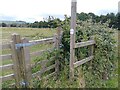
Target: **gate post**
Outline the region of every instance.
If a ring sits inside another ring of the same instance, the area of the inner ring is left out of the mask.
[[[75,54],[75,48],[74,50],[75,42],[75,38],[76,24],[76,7],[77,1],[76,0],[72,0],[71,5],[71,24],[70,37],[70,78],[73,79],[74,77],[74,68]]]
[[[25,86],[25,87],[30,88],[32,87],[32,79],[31,81],[32,77],[31,67],[30,56],[30,51],[28,46],[24,46],[25,45],[27,45],[25,44],[30,42],[25,38],[23,38],[22,41],[23,46],[21,52],[22,54],[22,62],[20,68],[21,66],[21,71],[23,74],[23,76],[22,76]]]
[[[15,84],[15,86],[18,88],[22,87],[20,86],[21,78],[20,65],[21,56],[20,49],[18,49],[16,48],[16,44],[21,43],[21,39],[20,35],[19,35],[15,33],[13,34],[12,35],[11,47],[12,51],[12,56],[13,60],[12,58],[14,66],[13,68],[14,70]]]
[[[12,37],[11,47],[12,49],[12,55],[14,67],[15,81],[15,85],[17,88],[28,87],[32,86],[31,84],[31,80],[32,76],[31,71],[30,56],[29,47],[26,47],[22,44],[27,43],[28,43],[28,40],[24,39],[22,41],[20,35],[16,34],[13,34]]]

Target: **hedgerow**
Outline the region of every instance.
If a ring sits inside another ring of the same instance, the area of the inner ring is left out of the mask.
[[[88,62],[84,64],[81,66],[83,71],[84,76],[86,85],[86,87],[110,87],[110,86],[106,81],[111,79],[115,74],[113,73],[116,68],[117,57],[116,56],[116,43],[114,35],[116,31],[111,28],[109,28],[107,23],[102,24],[100,23],[93,23],[92,20],[85,21],[81,21],[77,20],[76,34],[75,39],[76,37],[75,42],[80,42],[89,40],[93,36],[96,42],[95,46],[94,59],[90,62]],[[62,42],[62,46],[63,46],[61,51],[64,51],[62,52],[61,52],[63,56],[62,61],[64,58],[65,62],[69,63],[70,51],[70,19],[68,18],[67,17],[63,25],[63,31]],[[89,48],[87,47],[83,47],[85,48],[77,48],[75,51],[75,59],[76,61],[84,58],[89,56]]]

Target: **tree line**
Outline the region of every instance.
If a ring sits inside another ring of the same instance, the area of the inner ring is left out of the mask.
[[[93,23],[99,23],[103,24],[107,22],[108,23],[108,27],[112,28],[116,28],[120,29],[120,14],[119,13],[115,14],[113,13],[109,13],[105,15],[99,15],[101,16],[96,15],[93,13],[88,13],[88,14],[83,12],[81,13],[77,13],[77,19],[82,21],[86,21],[90,19],[91,19]],[[59,26],[60,25],[64,24],[65,20],[63,21],[62,22],[59,18],[55,18],[51,16],[50,15],[46,21],[45,20],[43,21],[39,21],[41,22],[35,21],[34,23],[30,23],[29,22],[28,27],[37,28],[55,28]],[[68,17],[69,19],[71,18],[69,17]],[[66,15],[65,16],[66,18]]]
[[[77,19],[82,21],[86,21],[91,19],[93,23],[99,23],[103,24],[107,22],[108,23],[108,27],[113,28],[118,28],[120,31],[120,13],[115,14],[113,13],[109,13],[105,15],[99,15],[101,16],[96,15],[93,13],[87,13],[81,12],[83,13],[77,13]],[[27,23],[23,26],[34,28],[55,28],[63,24],[64,24],[65,20],[63,20],[63,21],[58,18],[54,18],[53,16],[49,16],[46,20],[40,21],[36,21],[33,23]],[[10,27],[20,27],[20,26],[16,24],[15,26],[15,24],[11,24]],[[2,23],[2,27],[6,27],[8,26],[4,23]],[[67,15],[64,16],[67,17]],[[68,17],[69,19],[71,18],[69,17]]]

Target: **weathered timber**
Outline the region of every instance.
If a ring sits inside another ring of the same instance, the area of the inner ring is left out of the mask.
[[[84,59],[78,61],[74,63],[74,67],[77,67],[93,59],[93,56],[89,56],[91,57],[88,57]]]
[[[88,46],[96,44],[95,43],[95,41],[93,40],[88,40],[90,41],[80,42],[75,44],[75,48],[78,48]]]

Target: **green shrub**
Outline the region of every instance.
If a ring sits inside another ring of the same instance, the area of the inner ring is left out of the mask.
[[[94,36],[95,41],[96,41],[94,57],[94,60],[91,61],[92,64],[89,63],[91,62],[88,62],[82,65],[82,69],[84,73],[86,83],[86,87],[110,87],[109,84],[105,83],[105,80],[107,80],[111,78],[111,75],[112,77],[114,73],[113,72],[116,68],[115,64],[117,61],[117,59],[115,53],[115,46],[116,42],[113,35],[114,35],[115,32],[114,31],[112,28],[108,28],[108,24],[106,23],[103,24],[99,23],[94,23],[90,20],[86,21],[82,21],[82,22],[78,20],[77,23],[76,31],[75,42],[80,42],[89,40],[91,36]],[[63,52],[60,53],[63,53],[63,59],[68,61],[64,61],[67,62],[69,66],[70,49],[70,23],[69,25],[70,21],[67,17],[65,21],[65,24],[63,24],[63,31],[64,29],[62,40],[62,46]],[[78,59],[82,59],[88,56],[89,50],[89,48],[88,47],[85,47],[81,48],[77,48],[75,51],[75,58]]]

